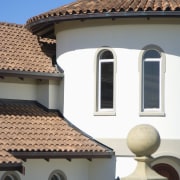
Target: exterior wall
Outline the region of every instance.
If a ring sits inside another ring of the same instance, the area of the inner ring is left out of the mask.
[[[59,97],[59,84],[60,82],[56,80],[57,81],[49,80],[43,80],[38,82],[37,91],[37,98],[38,102],[39,102],[43,105],[50,109],[58,109],[60,105],[59,106],[61,99]]]
[[[62,159],[59,160],[55,159],[51,159],[49,162],[45,160],[37,159],[39,160],[28,160],[24,163],[25,169],[25,175],[18,173],[20,177],[21,180],[30,180],[34,179],[43,180],[48,180],[49,177],[51,173],[55,170],[61,170],[66,175],[67,179],[68,180],[72,180],[70,179],[77,180],[97,180],[101,179],[106,180],[114,180],[114,174],[111,169],[107,168],[111,165],[112,167],[112,163],[113,159],[105,160],[100,159],[98,160],[94,160],[91,162],[85,159],[72,159],[72,161],[70,161]],[[1,178],[5,172],[0,171],[0,180]]]
[[[136,125],[145,123],[153,125],[159,132],[163,140],[173,141],[177,140],[178,148],[180,143],[178,140],[180,137],[180,132],[178,128],[180,125],[179,116],[180,98],[179,94],[180,90],[180,50],[179,46],[180,38],[179,34],[180,30],[179,20],[167,19],[148,19],[125,19],[85,21],[66,22],[56,25],[57,45],[57,60],[58,64],[64,71],[64,103],[63,112],[65,117],[81,129],[96,138],[106,139],[104,140],[112,139],[124,141],[130,129]],[[139,55],[144,47],[152,44],[159,46],[165,53],[166,61],[165,84],[165,116],[140,116],[140,86],[139,61]],[[116,67],[116,114],[113,116],[97,116],[94,114],[95,104],[95,72],[96,53],[100,47],[108,47],[112,48],[116,55],[117,66]],[[128,150],[116,155],[118,156],[128,156]],[[113,140],[108,145],[113,146]],[[126,164],[130,172],[130,165]],[[178,154],[178,149],[173,150]],[[161,152],[169,153],[169,151],[163,151]]]
[[[24,80],[18,79],[20,78],[15,78],[5,77],[4,79],[0,79],[0,98],[5,99],[11,99],[28,100],[35,100],[36,98],[36,80],[28,79],[25,78]]]
[[[5,99],[9,99],[28,100],[33,100],[37,101],[46,107],[50,109],[58,109],[60,105],[61,99],[56,97],[59,97],[59,88],[60,80],[37,80],[33,79],[25,78],[22,80],[16,77],[15,78],[9,77],[5,77],[4,79],[0,79],[0,98]]]

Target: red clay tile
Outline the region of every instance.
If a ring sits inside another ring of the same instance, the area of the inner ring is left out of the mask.
[[[74,2],[49,11],[47,12],[31,18],[27,21],[27,25],[42,19],[45,19],[49,17],[58,16],[74,15],[78,15],[83,13],[89,15],[87,14],[91,14],[91,16],[96,13],[111,12],[115,12],[124,11],[128,12],[129,11],[133,11],[135,12],[140,10],[141,11],[146,11],[150,9],[152,10],[150,11],[166,10],[173,11],[180,8],[180,1],[178,0],[177,1],[171,0],[162,0],[164,1],[158,0],[109,0],[79,0]]]
[[[61,117],[59,115],[57,112],[50,112],[46,111],[34,102],[29,102],[27,103],[18,101],[17,103],[12,101],[0,100],[0,156],[0,162],[20,162],[15,157],[11,156],[8,152],[18,151],[21,152],[25,151],[32,152],[55,152],[97,152],[102,153],[112,151],[105,146],[97,142],[90,137],[86,135],[72,125]],[[7,153],[7,156],[2,156],[1,151]]]
[[[53,73],[59,73],[53,65],[50,57],[48,57],[42,49],[40,43],[44,42],[50,45],[55,45],[55,40],[45,39],[39,38],[35,35],[32,35],[24,26],[20,25],[4,23],[0,23],[0,70],[11,70],[27,72]]]

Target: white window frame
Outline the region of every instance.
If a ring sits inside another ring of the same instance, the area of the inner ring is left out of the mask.
[[[116,78],[115,79],[116,69],[116,57],[114,51],[110,48],[99,48],[97,52],[96,51],[95,60],[95,83],[95,110],[94,115],[115,115],[115,88],[116,88],[115,84]],[[113,64],[113,108],[102,108],[100,107],[101,97],[101,75],[101,63],[112,62]],[[113,59],[101,59],[100,57],[104,51],[110,51],[113,55]]]
[[[140,96],[139,94],[140,100],[140,110],[139,115],[142,116],[165,116],[165,104],[164,97],[165,89],[164,91],[165,75],[165,65],[166,61],[165,58],[165,54],[163,50],[159,47],[155,45],[149,45],[145,47],[144,47],[142,51],[140,52],[139,61],[139,65],[140,83]],[[160,62],[159,73],[160,73],[159,91],[159,108],[144,108],[144,70],[144,62],[146,61],[153,61]],[[160,53],[161,57],[159,58],[148,58],[144,59],[143,56],[145,53],[146,52],[150,50],[154,50]]]

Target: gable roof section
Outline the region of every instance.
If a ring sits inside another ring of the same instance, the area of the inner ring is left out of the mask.
[[[68,159],[75,158],[85,158],[89,159],[93,158],[110,157],[114,154],[113,150],[98,142],[78,129],[59,115],[57,111],[48,111],[35,102],[29,101],[22,101],[2,100],[1,98],[0,103],[0,166],[0,168],[2,164],[7,165],[17,164],[22,163],[20,159],[35,158],[42,158],[46,159],[53,158],[64,158]]]
[[[13,155],[6,151],[1,149],[0,152],[0,171],[5,170],[3,171],[10,170],[17,170],[21,172],[23,172],[22,162],[21,160],[14,157]]]
[[[55,46],[56,42],[48,39],[43,39],[39,38],[35,35],[28,31],[24,26],[15,24],[4,23],[0,23],[0,76],[8,75],[13,76],[17,75],[26,76],[41,76],[45,78],[55,77],[57,78],[61,76],[58,70],[53,66],[51,57],[55,52]],[[43,51],[43,49],[46,45],[51,51]]]
[[[53,24],[60,21],[75,20],[79,20],[97,18],[103,18],[134,17],[167,17],[180,16],[180,0],[79,0],[64,6],[54,9],[31,18],[27,22],[26,27],[34,33],[39,35],[43,35],[45,36],[49,35],[49,31],[53,32]],[[42,33],[41,29],[47,29],[48,33],[44,31]]]

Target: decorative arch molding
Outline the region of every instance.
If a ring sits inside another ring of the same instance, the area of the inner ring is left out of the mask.
[[[180,154],[174,153],[167,151],[165,151],[160,153],[156,153],[152,156],[157,159],[166,157],[174,159],[180,159]]]
[[[11,179],[12,180],[21,180],[19,175],[17,175],[19,174],[14,171],[8,171],[6,172],[2,175],[1,180]]]
[[[49,180],[55,179],[60,180],[67,180],[67,177],[63,171],[59,170],[56,170],[52,171],[48,179]],[[55,178],[54,179],[54,177],[55,177]]]
[[[157,172],[162,175],[164,175],[170,179],[167,180],[180,180],[180,171],[179,173],[180,165],[180,161],[178,157],[170,156],[161,156],[156,158],[155,158],[153,162],[151,164],[152,168]]]

